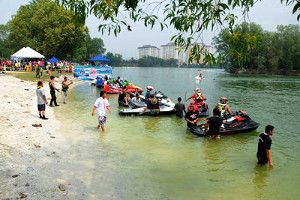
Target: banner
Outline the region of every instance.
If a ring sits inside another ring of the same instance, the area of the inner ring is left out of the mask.
[[[109,77],[108,78],[112,77],[112,67],[108,66],[76,66],[74,70],[74,77],[81,80],[92,80],[96,78],[96,77],[100,77],[102,78],[105,76]]]

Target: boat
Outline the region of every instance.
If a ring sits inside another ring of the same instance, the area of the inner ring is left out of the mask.
[[[121,88],[108,88],[110,89],[106,92],[109,94],[119,94],[123,91],[122,90]]]
[[[161,92],[155,92],[156,99],[157,98],[159,101],[160,108],[159,110],[157,109],[152,110],[150,109],[146,109],[147,105],[145,101],[145,97],[141,95],[140,94],[141,100],[140,102],[130,100],[129,102],[129,106],[130,108],[120,110],[119,113],[121,115],[166,115],[175,113],[175,108],[174,110],[175,105],[173,101]],[[119,100],[119,104],[123,102],[120,102]]]
[[[245,133],[250,132],[255,130],[259,127],[259,123],[256,122],[251,119],[248,115],[248,114],[242,111],[238,111],[235,116],[232,116],[236,119],[234,121],[228,122],[223,123],[223,124],[220,128],[220,135],[230,135],[234,134]],[[204,127],[204,126],[208,124],[201,124],[201,125],[189,128],[188,129],[191,133],[195,134],[195,135],[203,137],[208,136],[207,132]]]
[[[165,105],[161,105],[159,110],[154,110],[146,109],[146,107],[135,108],[131,108],[125,109],[120,110],[119,114],[122,115],[149,115],[153,116],[162,115],[170,115],[175,113],[174,107],[170,107]]]

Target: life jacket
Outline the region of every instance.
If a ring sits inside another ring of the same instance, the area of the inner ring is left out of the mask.
[[[201,92],[196,93],[197,95],[198,96],[194,99],[199,102],[204,100],[203,96]]]
[[[224,116],[226,109],[227,104],[218,103],[218,105],[217,105],[219,112],[220,110],[221,116],[221,117],[225,117]]]
[[[110,86],[107,84],[105,84],[104,86],[104,90],[103,88],[104,92],[108,93],[107,92],[110,90]]]

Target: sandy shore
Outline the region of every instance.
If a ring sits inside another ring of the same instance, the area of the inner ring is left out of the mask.
[[[56,177],[52,179],[51,175],[56,173],[55,163],[59,163],[64,153],[68,148],[68,144],[61,133],[59,133],[60,123],[54,116],[54,110],[60,107],[51,108],[47,105],[46,112],[46,116],[50,119],[45,121],[39,119],[37,111],[36,98],[35,89],[36,91],[36,83],[24,81],[7,75],[0,75],[0,100],[1,98],[0,111],[0,199],[19,199],[23,198],[30,199],[66,199],[66,192],[68,188],[68,183],[62,179]],[[49,88],[46,82],[45,89],[47,98],[50,98]],[[33,127],[32,124],[42,124],[42,127]],[[61,83],[61,80],[57,79],[57,84]]]

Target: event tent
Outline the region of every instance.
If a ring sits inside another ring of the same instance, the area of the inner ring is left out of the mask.
[[[52,63],[56,63],[61,61],[56,58],[57,57],[52,57],[52,58],[48,60],[48,62]]]
[[[11,59],[15,60],[27,58],[36,58],[40,59],[44,58],[44,56],[36,51],[29,47],[24,47],[18,51],[12,55],[11,54]]]
[[[110,59],[105,57],[106,56],[100,55],[98,55],[94,57],[89,60],[89,61],[94,62],[111,62],[111,60]]]

